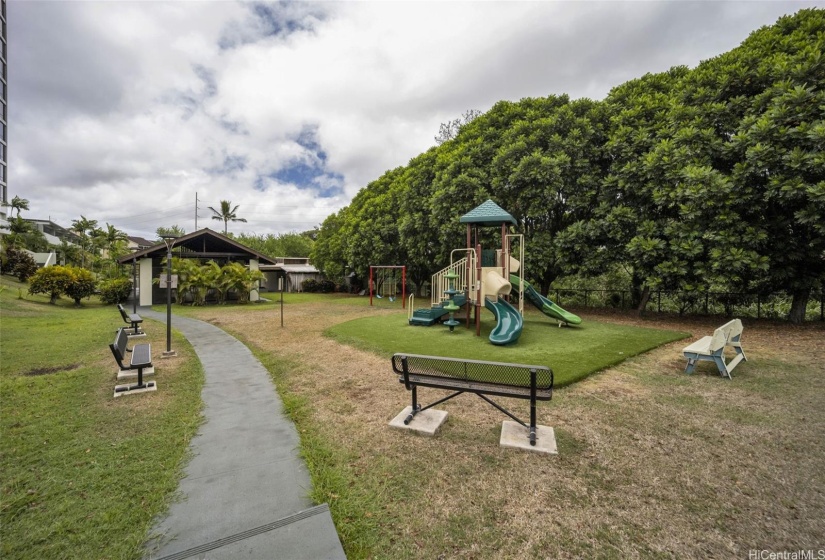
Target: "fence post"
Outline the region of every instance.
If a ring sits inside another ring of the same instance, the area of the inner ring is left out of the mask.
[[[758,292],[757,295],[757,319],[761,319],[761,296]]]
[[[707,315],[708,313],[709,293],[710,292],[706,292],[705,302],[704,307],[704,314]]]
[[[821,292],[820,297],[820,321],[825,321],[825,289]]]
[[[661,313],[661,289],[660,289],[657,291],[658,295],[658,313]]]
[[[584,307],[586,308],[588,305],[588,296],[589,290],[585,289],[585,294]]]

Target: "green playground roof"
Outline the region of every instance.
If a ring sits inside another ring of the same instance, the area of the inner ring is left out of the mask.
[[[460,223],[477,224],[488,226],[495,226],[507,223],[517,225],[515,218],[491,200],[489,199],[460,218]]]

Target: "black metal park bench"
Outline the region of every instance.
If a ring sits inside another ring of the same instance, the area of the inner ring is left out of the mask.
[[[137,370],[137,384],[133,384],[119,385],[115,387],[115,394],[126,393],[142,389],[147,390],[152,390],[156,388],[155,381],[143,382],[144,370],[153,367],[151,353],[151,344],[135,344],[132,349],[127,348],[128,336],[125,327],[117,329],[117,334],[113,343],[109,345],[115,359],[121,371],[132,370]],[[131,357],[128,361],[128,365],[125,365],[127,353],[131,353]]]
[[[399,381],[411,392],[412,410],[403,423],[408,425],[417,414],[466,392],[473,393],[529,430],[530,445],[536,445],[536,402],[552,400],[553,371],[545,366],[527,365],[398,353],[392,357],[393,372],[399,375]],[[529,426],[500,405],[490,399],[487,395],[530,400],[530,422]],[[418,403],[417,387],[427,387],[455,391],[451,394],[424,407]]]
[[[125,309],[122,304],[117,304],[117,307],[125,323],[130,325],[132,332],[127,334],[134,336],[146,334],[141,330],[140,325],[144,320],[137,313],[128,313]]]

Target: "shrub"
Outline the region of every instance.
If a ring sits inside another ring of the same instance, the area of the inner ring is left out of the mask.
[[[71,266],[51,266],[40,269],[31,277],[28,290],[30,294],[50,294],[50,303],[54,303],[59,296],[64,294],[72,298],[76,305],[80,305],[80,299],[93,295],[95,288],[95,279],[91,272],[85,269]]]
[[[32,256],[26,251],[12,247],[6,247],[5,254],[3,260],[3,273],[12,275],[17,277],[20,282],[25,282],[39,269]]]
[[[100,282],[99,287],[101,299],[103,303],[112,305],[125,302],[132,291],[132,284],[130,279],[122,277]]]
[[[65,267],[70,270],[71,280],[65,291],[66,295],[72,298],[78,307],[80,304],[80,300],[89,297],[94,294],[96,287],[96,281],[94,275],[87,269],[75,267]]]
[[[50,303],[55,303],[58,297],[65,292],[72,280],[72,275],[69,267],[57,266],[50,266],[38,270],[30,279],[28,292],[31,294],[48,294],[50,297]]]
[[[39,267],[31,256],[24,253],[23,258],[15,266],[12,271],[12,274],[17,277],[20,282],[26,282],[32,275],[36,273]]]
[[[329,280],[323,280],[318,283],[318,291],[322,293],[331,293],[335,291],[335,283]]]
[[[317,292],[319,288],[318,283],[315,279],[310,278],[303,281],[301,285],[302,287],[302,291],[306,292],[313,293]]]

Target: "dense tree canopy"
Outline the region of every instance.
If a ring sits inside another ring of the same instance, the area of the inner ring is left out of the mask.
[[[313,260],[331,277],[343,274],[346,266],[363,275],[370,264],[407,264],[416,284],[448,263],[450,250],[465,245],[458,217],[490,197],[515,217],[526,240],[526,274],[545,291],[560,274],[596,275],[619,265],[629,272],[641,310],[651,289],[674,289],[696,297],[708,291],[785,291],[793,297],[790,320],[801,322],[809,295],[825,281],[825,10],[806,9],[753,33],[739,47],[690,69],[682,67],[632,80],[613,89],[604,101],[570,100],[565,95],[500,103],[441,138],[437,146],[411,160],[406,167],[391,170],[362,189],[349,206],[324,221],[313,249]]]

